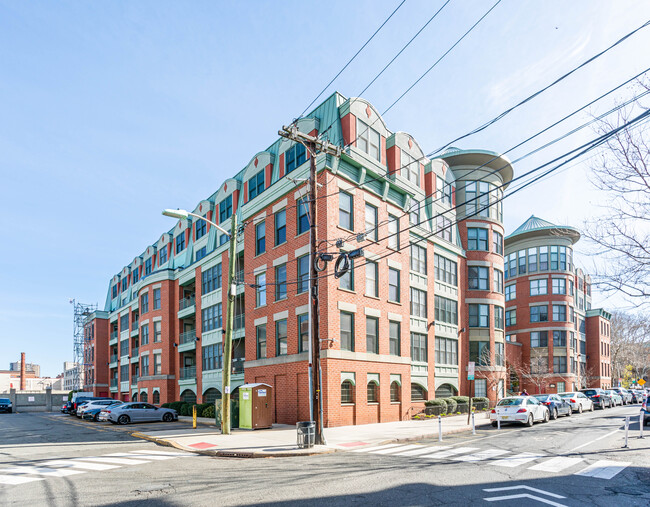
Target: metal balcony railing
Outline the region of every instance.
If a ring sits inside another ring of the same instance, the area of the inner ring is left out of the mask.
[[[179,302],[179,310],[183,310],[190,307],[195,305],[195,296],[191,296],[181,299]]]
[[[118,356],[115,354],[110,356],[110,363],[114,363],[118,361]]]
[[[117,388],[118,380],[119,379],[115,378],[110,380],[110,387],[113,388]]]
[[[196,366],[182,368],[180,368],[180,379],[182,380],[195,379],[196,377]]]
[[[118,331],[116,330],[112,332],[111,331],[110,338],[111,340],[119,338],[118,337]]]
[[[132,322],[131,327],[131,331],[136,331],[138,330],[139,322],[140,321],[136,320]]]
[[[235,272],[235,280],[238,281],[243,281],[244,279],[244,270],[240,270]],[[227,284],[227,280],[226,278],[226,282]],[[227,274],[226,275],[227,277]]]
[[[132,375],[131,378],[131,384],[133,385],[137,384],[138,380],[138,375]]]
[[[191,342],[196,340],[196,329],[192,329],[192,330],[187,331],[180,334],[180,344],[183,344]]]
[[[244,329],[245,325],[245,314],[242,313],[234,316],[234,330]]]
[[[235,374],[244,373],[244,363],[245,359],[243,358],[233,358],[232,363],[232,374]]]

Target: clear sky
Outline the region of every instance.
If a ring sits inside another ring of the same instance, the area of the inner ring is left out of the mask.
[[[159,213],[164,207],[192,208],[277,138],[277,129],[295,119],[398,4],[398,0],[246,2],[194,1],[173,2],[156,0],[97,2],[0,1],[0,226],[3,232],[0,253],[0,370],[26,352],[28,360],[42,365],[43,375],[60,374],[64,360],[72,360],[72,309],[68,298],[104,305],[109,279],[175,223]],[[411,132],[427,153],[465,133],[534,92],[650,19],[650,2],[616,0],[548,1],[503,0],[484,21],[384,117],[390,130]],[[650,27],[483,132],[458,143],[458,147],[504,151],[650,65]],[[452,0],[395,63],[363,95],[382,112],[494,3],[488,0]],[[588,166],[592,158],[504,201],[507,231],[512,231],[532,214],[553,222],[581,227],[602,198],[588,186]],[[328,90],[355,97],[442,4],[443,0],[407,0],[375,39]],[[515,166],[516,173],[524,172],[594,137],[589,129]],[[586,112],[543,138],[549,140],[588,120]],[[538,140],[508,155],[514,159],[543,143]],[[611,100],[590,108],[592,115],[609,109]],[[596,294],[594,306],[604,301]]]

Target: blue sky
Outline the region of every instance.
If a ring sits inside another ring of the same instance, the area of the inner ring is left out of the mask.
[[[0,1],[0,226],[4,232],[0,260],[0,370],[25,352],[29,361],[41,364],[44,375],[58,375],[64,360],[72,360],[72,310],[68,298],[103,305],[109,279],[174,224],[159,213],[165,207],[192,208],[277,138],[277,130],[299,114],[399,3],[394,1],[331,2],[202,2],[198,1],[28,2]],[[427,152],[474,128],[555,79],[650,18],[650,3],[631,1],[503,1],[465,40],[384,117],[390,129],[411,132]],[[503,151],[650,65],[650,27],[484,132],[458,143],[460,147]],[[453,0],[364,96],[382,112],[494,3],[487,1]],[[553,222],[581,226],[603,198],[588,186],[588,167],[591,159],[505,201],[506,227],[510,232],[533,213]],[[407,0],[383,30],[328,90],[355,97],[444,2]],[[514,168],[519,174],[594,136],[586,131]],[[591,108],[592,114],[607,110],[612,101]],[[559,127],[543,139],[550,139],[570,129]],[[568,124],[574,126],[588,119],[585,113]],[[511,159],[529,150],[525,146],[512,154]]]

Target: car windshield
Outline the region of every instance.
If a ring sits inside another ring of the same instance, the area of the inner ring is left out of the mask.
[[[575,395],[573,394],[575,393],[563,393],[559,395],[559,396],[563,398],[569,398]]]
[[[583,391],[584,394],[589,395],[589,396],[598,394],[599,393],[595,390],[587,390]]]
[[[9,403],[11,402],[10,399],[2,398],[0,398],[0,403]]]
[[[523,400],[522,398],[507,398],[499,401],[498,406],[512,406],[521,405]]]
[[[551,396],[547,395],[535,395],[534,397],[541,401],[546,401]]]

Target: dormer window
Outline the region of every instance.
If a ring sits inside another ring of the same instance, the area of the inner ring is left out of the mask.
[[[452,201],[451,196],[452,190],[451,185],[447,184],[442,177],[438,176],[436,178],[436,188],[437,190],[436,195],[436,199],[440,201],[442,204],[446,204],[450,206]]]
[[[202,237],[206,234],[206,221],[204,220],[198,219],[196,223],[196,231],[195,236],[196,240],[200,239]]]
[[[167,261],[167,245],[164,245],[162,249],[160,250],[159,255],[159,266],[165,264]]]
[[[401,150],[401,175],[407,179],[416,186],[420,186],[420,165],[418,161],[404,150]]]
[[[139,279],[139,268],[136,267],[133,272],[133,283],[137,283]]]
[[[290,148],[286,151],[286,174],[292,171],[303,164],[306,160],[306,151],[305,146],[300,143],[296,143],[295,145]]]
[[[232,194],[221,201],[219,205],[220,223],[223,222],[232,216]]]
[[[151,257],[145,260],[145,276],[149,275],[151,273],[152,269],[152,259]]]
[[[113,299],[117,297],[117,293],[118,285],[116,284],[117,285],[113,285],[112,290],[112,297]]]
[[[123,278],[125,279],[122,279],[122,291],[126,291],[128,283],[126,282],[128,282],[127,278]]]
[[[264,171],[262,170],[248,180],[248,194],[249,201],[259,195],[263,192],[265,188]]]
[[[185,234],[183,231],[183,233],[176,237],[176,255],[185,249]]]
[[[357,119],[357,131],[358,135],[357,140],[357,147],[362,151],[366,153],[376,160],[380,161],[380,134],[362,121]]]

